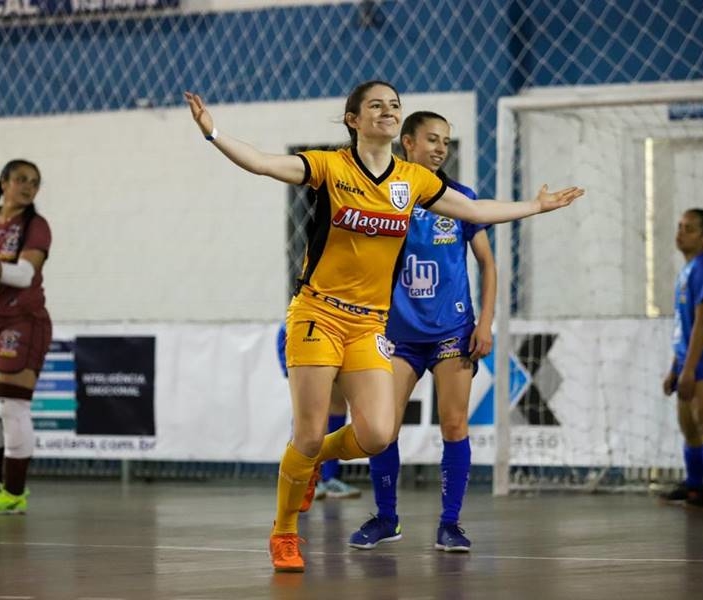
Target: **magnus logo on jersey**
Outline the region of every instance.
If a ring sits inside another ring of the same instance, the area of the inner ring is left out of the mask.
[[[361,210],[343,206],[335,215],[332,221],[334,226],[351,231],[363,233],[371,237],[379,235],[383,236],[398,237],[405,237],[408,227],[408,215],[391,215]]]
[[[431,298],[435,297],[435,290],[439,282],[439,268],[437,262],[433,261],[422,261],[418,260],[416,255],[411,254],[407,257],[405,266],[401,273],[401,282],[404,287],[408,289],[408,295],[412,298]]]
[[[399,210],[404,210],[408,205],[410,201],[410,186],[408,182],[390,182],[389,185],[391,203]]]

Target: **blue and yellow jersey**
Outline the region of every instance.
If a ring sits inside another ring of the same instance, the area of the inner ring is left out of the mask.
[[[399,269],[399,258],[409,227],[410,216],[416,203],[428,209],[444,192],[447,185],[432,172],[419,165],[393,157],[386,171],[376,178],[363,164],[354,148],[345,148],[334,151],[306,151],[299,154],[306,167],[304,182],[317,191],[317,199],[314,219],[315,225],[308,242],[301,280],[302,284],[310,286],[317,293],[337,298],[347,303],[372,309],[388,311],[393,283]]]

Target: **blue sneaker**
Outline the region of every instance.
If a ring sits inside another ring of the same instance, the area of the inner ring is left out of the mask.
[[[399,522],[376,516],[374,516],[363,524],[358,531],[354,532],[350,537],[349,542],[349,546],[359,549],[370,549],[374,548],[380,543],[394,542],[402,539],[401,530]]]
[[[446,552],[469,552],[471,544],[470,540],[464,535],[465,531],[457,524],[446,524],[440,524],[437,533],[437,541],[435,544],[435,549],[442,550]]]

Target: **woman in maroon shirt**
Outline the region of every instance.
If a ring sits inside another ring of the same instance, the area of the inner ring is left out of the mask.
[[[51,341],[51,321],[45,306],[42,271],[51,243],[51,233],[47,221],[35,211],[34,200],[39,188],[41,176],[38,167],[29,161],[19,159],[8,162],[0,173],[0,308],[0,414],[3,426],[4,453],[2,487],[0,491],[0,514],[25,514],[27,506],[26,476],[34,445],[34,433],[30,410],[30,404],[36,382]]]

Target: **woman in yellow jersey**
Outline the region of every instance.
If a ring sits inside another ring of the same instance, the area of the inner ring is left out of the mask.
[[[393,86],[383,81],[368,81],[355,88],[346,101],[344,121],[352,139],[350,147],[334,151],[308,151],[293,155],[266,154],[250,145],[219,133],[200,96],[189,92],[184,93],[194,119],[204,136],[235,164],[252,173],[269,176],[286,183],[311,185],[317,192],[316,230],[310,238],[297,293],[290,304],[286,321],[288,334],[286,352],[293,409],[293,436],[280,461],[276,516],[269,546],[275,571],[304,571],[304,560],[299,550],[298,511],[309,507],[320,463],[332,458],[353,459],[378,454],[393,440],[395,415],[392,370],[384,332],[395,273],[412,211],[416,204],[450,218],[482,223],[506,222],[565,207],[585,192],[575,186],[551,194],[544,185],[534,200],[522,202],[470,201],[424,167],[393,157],[390,145],[399,132],[402,119],[400,97]],[[325,436],[332,384],[336,381],[350,404],[351,424]]]

